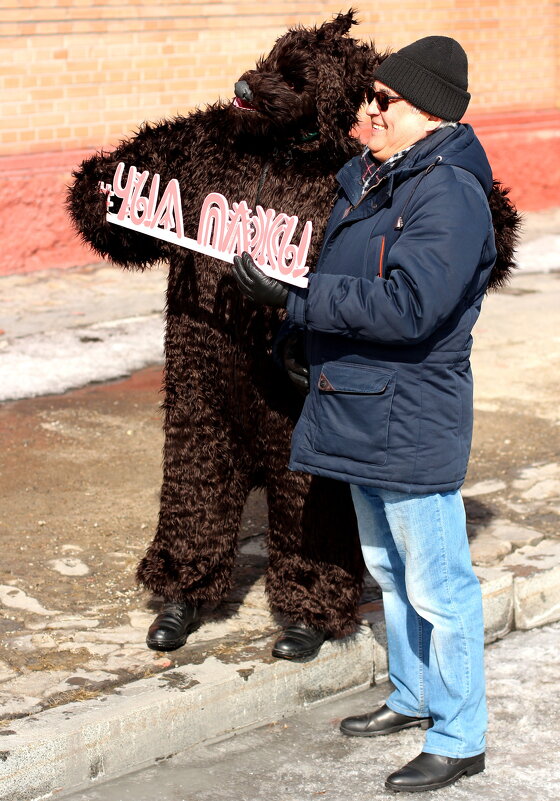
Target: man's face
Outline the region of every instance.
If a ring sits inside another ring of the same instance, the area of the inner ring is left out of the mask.
[[[390,103],[386,111],[380,111],[375,99],[366,107],[366,114],[371,118],[372,133],[367,145],[377,160],[384,162],[393,155],[422,139],[439,125],[440,120],[431,116],[425,112],[415,110],[409,102],[403,99]],[[373,87],[375,91],[382,91],[391,97],[398,97],[397,93],[382,83],[376,81]]]

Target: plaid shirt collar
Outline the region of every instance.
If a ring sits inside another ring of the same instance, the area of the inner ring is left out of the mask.
[[[384,162],[379,162],[372,154],[366,145],[361,157],[362,167],[361,178],[363,186],[362,189],[362,197],[373,187],[378,185],[381,181],[404,157],[418,142],[396,153]],[[459,123],[451,122],[444,122],[435,130],[441,130],[441,128],[451,128],[456,129]]]
[[[361,177],[362,183],[362,196],[373,187],[378,185],[381,181],[404,157],[415,145],[416,143],[393,155],[384,162],[379,162],[372,154],[366,145],[361,157],[362,167]]]

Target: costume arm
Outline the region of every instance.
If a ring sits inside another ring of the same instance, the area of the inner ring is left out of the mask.
[[[178,148],[178,141],[187,139],[189,118],[165,121],[156,126],[144,125],[136,135],[122,142],[111,152],[101,152],[85,160],[73,173],[75,181],[68,191],[67,206],[73,222],[82,239],[102,257],[126,267],[143,268],[163,257],[169,245],[153,237],[109,223],[106,219],[106,197],[100,190],[100,183],[112,183],[118,164],[124,161],[126,168],[122,181],[125,183],[129,167],[134,166],[140,171],[149,170],[149,181],[156,172],[161,175],[160,197],[169,179],[180,176],[174,173],[174,164],[179,163],[183,175],[188,154]],[[149,188],[149,182],[141,193],[147,195]]]
[[[442,168],[438,180],[432,180],[415,202],[401,235],[388,254],[387,271],[391,273],[388,278],[363,279],[346,275],[316,274],[309,276],[308,290],[290,290],[287,308],[290,318],[296,323],[305,325],[311,330],[390,344],[413,343],[426,339],[448,318],[464,296],[481,262],[491,226],[490,213],[482,190],[468,179],[450,177]],[[350,264],[347,272],[353,272]]]

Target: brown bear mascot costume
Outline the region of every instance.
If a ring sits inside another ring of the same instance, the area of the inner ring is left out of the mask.
[[[130,269],[142,269],[162,259],[169,263],[166,315],[163,484],[157,533],[137,569],[138,581],[164,599],[163,608],[148,631],[148,647],[164,651],[181,647],[198,622],[202,603],[220,603],[231,585],[241,513],[248,495],[253,488],[266,488],[269,520],[266,589],[271,607],[291,622],[274,645],[273,655],[289,659],[314,656],[327,636],[342,637],[355,629],[363,568],[348,485],[287,470],[291,433],[302,406],[301,394],[272,352],[282,320],[282,311],[254,305],[240,296],[227,263],[106,222],[106,199],[98,187],[111,181],[120,162],[161,176],[162,185],[177,178],[182,200],[185,236],[195,237],[203,201],[210,192],[223,193],[230,202],[245,200],[253,210],[257,205],[313,222],[313,238],[307,262],[313,266],[336,191],[335,175],[342,165],[363,148],[351,133],[380,57],[372,47],[346,36],[355,21],[352,10],[317,28],[293,28],[278,40],[269,55],[237,81],[233,103],[219,102],[191,114],[144,127],[110,153],[102,153],[85,161],[75,175],[67,206],[82,238],[102,256]],[[514,242],[515,213],[497,186],[491,200],[503,233],[501,259],[507,272]],[[305,381],[296,363],[290,377]]]
[[[313,222],[313,237],[307,264],[314,263],[335,191],[335,173],[361,146],[350,134],[378,59],[373,49],[346,35],[355,20],[352,11],[314,29],[293,28],[278,40],[269,55],[236,82],[234,103],[220,102],[182,117],[147,125],[112,152],[99,154],[82,163],[69,194],[69,211],[82,237],[101,255],[126,268],[142,269],[163,258],[169,265],[166,316],[163,480],[158,529],[136,572],[141,583],[164,599],[163,609],[150,628],[148,646],[165,651],[180,647],[197,623],[201,604],[221,602],[230,587],[241,515],[249,491],[266,487],[269,514],[267,593],[272,608],[294,623],[275,646],[275,655],[289,658],[314,655],[326,635],[342,636],[354,630],[363,572],[351,499],[346,485],[287,471],[291,433],[302,406],[302,396],[272,356],[272,346],[282,320],[278,311],[258,308],[240,297],[229,264],[108,223],[100,182],[111,182],[119,162],[160,175],[162,188],[173,177],[180,182],[185,235],[195,237],[203,201],[210,192],[221,192],[230,202],[246,200],[252,210],[257,204]]]

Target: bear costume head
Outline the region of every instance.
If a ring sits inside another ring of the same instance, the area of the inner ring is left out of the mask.
[[[326,219],[326,207],[315,208],[317,191],[325,191],[330,199],[335,188],[334,176],[339,168],[363,147],[352,132],[380,59],[372,44],[365,44],[347,35],[357,20],[352,9],[321,25],[307,28],[296,25],[279,38],[268,55],[259,59],[254,68],[243,73],[235,83],[234,100],[219,100],[187,115],[143,124],[137,133],[124,140],[112,153],[98,154],[85,161],[74,174],[75,181],[68,198],[68,209],[82,238],[102,255],[124,266],[142,268],[161,258],[175,258],[168,246],[134,233],[116,232],[104,221],[104,200],[97,190],[99,182],[111,181],[119,161],[159,174],[164,182],[175,176],[180,181],[185,210],[185,226],[194,236],[202,201],[206,193],[236,186],[231,199],[274,204],[274,209],[313,219],[316,246]],[[266,182],[271,199],[225,173],[251,172],[258,187]],[[306,203],[301,194],[302,182],[308,186],[311,203]],[[282,175],[280,186],[274,178],[274,171]]]
[[[356,22],[354,10],[316,27],[296,26],[278,39],[268,55],[259,59],[255,67],[243,73],[235,84],[235,97],[229,108],[229,130],[225,133],[233,138],[244,136],[270,139],[276,145],[290,140],[297,145],[318,138],[325,149],[336,159],[348,157],[348,135],[358,120],[358,114],[379,59],[375,49],[346,35]]]

